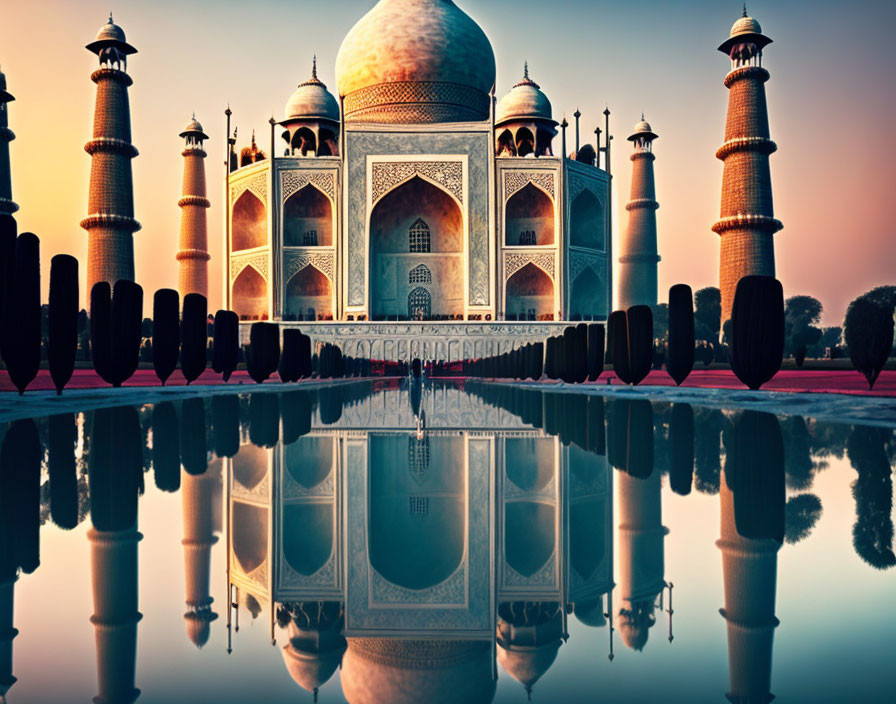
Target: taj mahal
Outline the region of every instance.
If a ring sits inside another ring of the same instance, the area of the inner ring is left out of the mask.
[[[566,123],[558,124],[549,99],[524,66],[511,90],[496,100],[496,60],[490,41],[473,19],[449,0],[382,0],[347,33],[336,60],[337,98],[317,77],[316,65],[287,101],[282,121],[271,121],[271,152],[255,140],[238,154],[232,137],[228,149],[225,303],[245,321],[270,320],[302,323],[302,327],[324,336],[337,329],[358,340],[381,328],[369,322],[428,323],[422,325],[389,326],[391,332],[406,328],[415,339],[431,335],[433,348],[417,355],[458,359],[463,352],[460,341],[488,322],[527,324],[492,326],[499,336],[543,338],[552,322],[572,319],[605,320],[611,298],[610,173],[605,145],[579,143],[577,111],[575,145],[567,158]],[[364,326],[308,326],[310,322],[366,322]],[[387,358],[411,353],[366,349],[361,352]]]

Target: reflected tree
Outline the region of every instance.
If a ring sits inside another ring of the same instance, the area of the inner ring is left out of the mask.
[[[893,550],[894,528],[892,518],[892,507],[893,482],[887,447],[892,440],[892,431],[879,428],[856,425],[852,429],[847,446],[847,452],[851,465],[859,473],[851,488],[856,502],[857,519],[853,529],[853,545],[858,555],[868,564],[878,569],[887,569],[896,565],[896,557]]]

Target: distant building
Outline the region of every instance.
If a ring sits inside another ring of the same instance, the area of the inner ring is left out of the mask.
[[[198,293],[208,298],[208,262],[210,258],[207,241],[207,218],[206,211],[210,206],[207,194],[204,160],[206,156],[203,143],[208,137],[194,115],[187,127],[178,135],[185,139],[182,197],[177,203],[181,209],[180,248],[176,257],[179,264],[178,289],[182,298],[190,293]]]
[[[657,264],[660,260],[657,251],[657,236],[656,211],[659,206],[656,199],[653,164],[655,157],[652,151],[653,141],[659,137],[641,115],[643,119],[635,126],[633,134],[627,138],[633,143],[634,153],[630,156],[633,163],[630,202],[625,206],[629,214],[629,222],[620,246],[620,270],[617,308],[624,310],[634,305],[648,305],[653,306],[657,304]]]
[[[576,150],[572,158],[555,154],[554,140],[560,134],[550,101],[524,68],[523,77],[492,107],[496,72],[493,48],[480,27],[455,4],[438,0],[381,0],[345,37],[336,62],[338,101],[318,78],[316,67],[288,100],[282,125],[284,143],[268,158],[258,146],[241,150],[238,167],[229,174],[225,285],[226,304],[245,321],[500,321],[555,322],[572,318],[604,320],[610,309],[610,174],[598,166],[599,152],[590,144]],[[453,333],[446,329],[439,338],[447,342]]]
[[[730,317],[737,284],[743,276],[754,275],[775,276],[775,264],[773,235],[784,226],[774,216],[769,157],[778,148],[770,137],[764,84],[771,75],[761,64],[763,48],[773,41],[763,34],[759,22],[745,14],[734,23],[728,39],[720,45],[719,50],[730,57],[731,69],[725,79],[729,97],[724,143],[715,154],[724,163],[720,220],[711,228],[721,237],[720,284],[723,325]]]
[[[93,137],[84,147],[92,159],[89,192],[88,215],[80,224],[88,233],[88,252],[87,275],[88,297],[95,283],[106,280],[112,285],[119,279],[135,280],[133,234],[141,228],[134,216],[132,173],[131,160],[139,153],[132,144],[128,92],[132,80],[127,73],[127,56],[136,53],[136,49],[127,42],[123,30],[114,23],[111,14],[108,21],[99,31],[96,39],[85,47],[98,56],[100,67],[90,77],[97,85]]]

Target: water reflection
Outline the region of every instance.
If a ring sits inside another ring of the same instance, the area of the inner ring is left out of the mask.
[[[666,572],[665,482],[679,496],[719,494],[723,593],[718,594],[727,637],[730,701],[771,701],[778,551],[811,535],[823,512],[812,486],[830,458],[847,456],[856,472],[854,551],[878,570],[893,566],[892,483],[893,431],[840,426],[749,411],[735,413],[690,406],[476,384],[469,386],[393,382],[356,383],[319,391],[259,392],[13,422],[4,428],[0,456],[0,696],[13,685],[13,597],[19,574],[33,572],[40,563],[40,525],[47,517],[63,530],[75,529],[88,512],[98,701],[133,702],[138,698],[138,504],[148,470],[161,492],[181,492],[185,635],[197,647],[225,640],[239,668],[240,617],[265,624],[291,678],[313,695],[337,674],[348,702],[492,702],[501,671],[531,696],[571,640],[570,618],[589,629],[602,629],[607,657],[614,659],[617,635],[632,653],[673,645],[672,579]],[[213,601],[212,555],[224,545],[228,586],[223,603]]]

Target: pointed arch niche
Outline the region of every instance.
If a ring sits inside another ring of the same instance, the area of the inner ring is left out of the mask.
[[[580,319],[590,320],[607,316],[607,292],[606,287],[592,267],[586,266],[576,277],[573,281],[569,303],[570,311],[570,317],[580,316]]]
[[[290,196],[285,202],[283,208],[284,215],[283,232],[285,246],[332,246],[333,214],[331,200],[316,187],[309,183]]]
[[[604,214],[604,209],[600,201],[592,191],[585,189],[573,200],[570,210],[570,244],[573,246],[605,251]]]
[[[554,285],[549,275],[532,263],[528,263],[510,277],[507,281],[505,291],[505,314],[512,319],[527,320],[553,320],[554,306]]]
[[[546,193],[530,182],[511,196],[506,203],[505,218],[505,246],[550,245],[554,243],[554,204]]]
[[[246,265],[233,282],[231,292],[231,297],[233,309],[238,315],[240,319],[245,321],[264,320],[268,319],[268,298],[267,283],[263,276],[251,265]]]
[[[432,302],[427,318],[448,319],[462,316],[464,311],[464,271],[463,267],[464,227],[463,214],[457,201],[442,188],[418,176],[414,176],[383,196],[373,208],[370,218],[370,315],[373,320],[408,318],[408,294],[418,285],[409,274],[423,263],[430,273],[430,281],[426,286]],[[428,239],[422,236],[424,224],[428,232]]]
[[[290,279],[286,286],[284,311],[287,320],[311,320],[326,319],[332,315],[332,289],[330,281],[323,272],[309,264],[295,273]]]
[[[231,236],[231,251],[238,251],[265,246],[267,242],[267,223],[266,208],[263,202],[250,190],[246,190],[238,198],[233,206]]]

